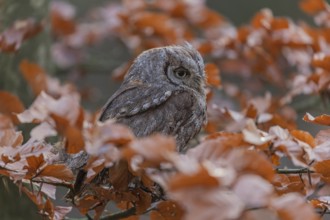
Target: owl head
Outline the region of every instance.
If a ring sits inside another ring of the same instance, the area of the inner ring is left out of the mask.
[[[185,45],[161,47],[148,50],[139,55],[135,60],[127,74],[124,81],[140,81],[143,83],[148,83],[153,84],[158,82],[160,86],[165,83],[169,83],[174,86],[184,89],[191,89],[199,93],[204,94],[205,81],[204,64],[203,60],[199,52],[188,43],[183,44]]]

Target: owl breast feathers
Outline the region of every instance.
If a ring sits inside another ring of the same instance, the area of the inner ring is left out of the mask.
[[[154,133],[160,133],[176,137],[177,147],[177,151],[183,151],[189,140],[193,138],[200,130],[206,119],[206,105],[204,64],[201,56],[189,43],[182,46],[171,46],[147,50],[137,57],[127,73],[121,86],[107,102],[100,117],[100,121],[104,121],[111,118],[130,127],[137,137],[147,136]]]

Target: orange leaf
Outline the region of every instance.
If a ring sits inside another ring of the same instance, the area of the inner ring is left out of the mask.
[[[11,119],[8,115],[2,114],[0,112],[0,130],[3,129],[3,130],[5,129],[9,129],[14,128],[14,127],[13,123]]]
[[[182,208],[176,203],[172,201],[163,201],[158,204],[156,210],[158,211],[154,211],[150,213],[150,219],[153,220],[159,220],[157,219],[164,220],[181,220],[183,217],[184,212]]]
[[[34,36],[39,33],[42,29],[42,25],[34,20],[32,19],[27,19],[25,20],[19,20],[15,21],[14,25],[8,29],[3,32],[0,36],[0,53],[1,51],[8,52],[16,52],[21,46],[24,41]]]
[[[183,174],[178,174],[172,177],[170,181],[168,186],[170,190],[177,190],[189,188],[200,187],[205,187],[210,188],[219,186],[219,181],[214,177],[210,175],[208,171],[205,167],[201,166],[198,172],[195,173],[191,175]]]
[[[308,113],[306,113],[303,118],[303,120],[307,122],[311,122],[316,124],[330,126],[330,115],[323,114],[319,116],[315,117],[314,117]]]
[[[47,89],[46,79],[46,75],[44,70],[41,67],[34,63],[32,63],[27,60],[23,60],[20,64],[19,67],[25,79],[31,88],[34,94],[37,95],[42,91]]]
[[[69,7],[68,5],[64,4],[57,4],[58,8],[54,7],[51,11],[51,23],[52,29],[56,34],[61,35],[68,35],[73,34],[76,30],[76,25],[72,19],[71,17],[68,17],[64,15],[61,11],[61,9],[66,9],[62,7]]]
[[[295,138],[308,144],[312,147],[315,147],[315,141],[313,137],[309,132],[300,130],[293,130],[289,133],[291,133],[291,135],[295,137]]]
[[[306,202],[305,198],[296,193],[289,193],[277,198],[276,198],[271,201],[271,207],[275,210],[276,210],[279,216],[279,219],[288,220],[298,220],[303,219],[314,220],[318,220],[320,219],[318,215],[315,211],[312,206],[307,203]]]
[[[26,174],[25,178],[29,179],[33,177],[36,173],[39,168],[43,165],[45,164],[45,162],[43,154],[38,155],[40,156],[30,156],[26,157],[26,160],[28,165],[24,166],[24,169],[26,169],[29,171]]]
[[[145,34],[148,35],[148,31],[144,30],[149,30],[154,35],[160,36],[167,40],[169,44],[170,43],[174,43],[177,37],[176,38],[176,33],[173,31],[174,25],[169,16],[165,14],[153,12],[142,12],[144,13],[140,13],[135,17],[134,21],[134,26],[137,30],[141,31]]]
[[[3,129],[5,130],[0,130],[0,146],[8,146],[17,147],[17,146],[22,144],[23,140],[23,137],[21,132],[17,132],[13,129]]]
[[[220,25],[225,22],[225,18],[223,17],[217,12],[208,8],[204,7],[205,8],[201,8],[199,12],[200,13],[198,17],[200,19],[197,19],[194,21],[196,24],[198,26],[205,29],[215,27]]]
[[[56,129],[60,134],[66,138],[66,152],[71,154],[75,153],[79,153],[84,148],[85,144],[83,135],[81,130],[78,128],[74,126],[70,125],[68,120],[60,116],[53,114],[51,114],[51,116],[54,120],[56,124]]]
[[[277,31],[275,30],[288,29],[289,27],[289,20],[286,18],[274,18],[271,22],[271,28],[274,32],[274,30]]]
[[[0,91],[0,112],[10,117],[14,124],[19,124],[19,122],[16,115],[13,114],[15,113],[20,113],[24,111],[24,107],[22,102],[21,101],[17,96],[5,91]]]
[[[330,168],[329,170],[330,164],[330,160],[323,160],[325,161],[316,162],[313,166],[313,167],[317,173],[319,173],[324,177],[325,181],[329,183],[330,181]]]
[[[136,189],[138,190],[134,191],[134,194],[136,194],[138,201],[135,202],[136,208],[136,214],[141,214],[145,213],[146,210],[150,207],[152,199],[151,194],[148,193],[141,189]]]
[[[216,87],[220,87],[221,86],[220,71],[218,67],[213,63],[207,63],[205,66],[205,70],[207,78],[207,82],[208,84]]]
[[[43,154],[38,155],[40,156],[29,156],[26,158],[29,168],[34,169],[32,170],[36,170],[45,163],[44,157]]]
[[[48,165],[40,172],[38,176],[45,176],[52,177],[65,181],[72,181],[74,178],[74,176],[72,172],[69,168],[62,164],[54,164],[52,165]]]
[[[325,1],[323,0],[303,0],[302,2],[301,0],[299,5],[302,10],[308,14],[313,15],[314,15],[326,9],[327,5]]]
[[[251,25],[255,28],[270,28],[270,23],[273,18],[272,12],[268,9],[263,9],[254,16],[251,22]]]
[[[321,52],[320,53],[314,54],[313,58],[312,59],[311,65],[315,67],[318,67],[328,71],[330,71],[330,55],[327,55]],[[315,76],[317,76],[316,74]]]

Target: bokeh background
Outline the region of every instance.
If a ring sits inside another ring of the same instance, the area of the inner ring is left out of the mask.
[[[80,87],[81,91],[86,91],[87,97],[83,102],[84,107],[93,111],[102,107],[108,98],[119,85],[119,83],[112,80],[111,74],[113,70],[132,57],[123,43],[114,38],[107,38],[97,45],[92,45],[86,49],[88,55],[85,59],[84,65],[80,67],[78,71],[70,69],[62,69],[55,66],[50,55],[50,47],[52,40],[46,25],[46,31],[25,43],[17,53],[13,54],[0,54],[0,90],[7,90],[15,93],[22,98],[27,106],[33,99],[27,87],[23,82],[19,73],[18,62],[23,59],[27,58],[41,65],[49,73],[64,81],[69,81]],[[296,21],[302,20],[308,23],[312,24],[312,20],[298,8],[298,4],[299,0],[230,0],[207,0],[206,3],[209,7],[219,12],[237,26],[239,26],[249,22],[252,17],[260,10],[264,8],[270,8],[275,16],[286,16]],[[47,24],[49,21],[49,10],[50,4],[55,1],[43,0],[0,0],[0,31],[2,31],[11,25],[16,19],[25,19],[29,17],[33,17],[37,20],[41,19]],[[16,186],[11,185],[8,181],[0,178],[0,219],[6,220],[35,219],[42,219],[37,213],[36,208],[25,195],[20,193]],[[119,2],[108,0],[67,0],[75,7],[77,15],[76,17],[77,21],[83,21],[86,17],[92,8],[101,7],[112,2]],[[75,218],[80,215],[74,214]],[[64,195],[58,195],[59,198]]]

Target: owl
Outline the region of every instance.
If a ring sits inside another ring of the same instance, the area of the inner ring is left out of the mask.
[[[137,57],[128,71],[121,86],[108,101],[105,105],[100,116],[100,121],[104,121],[108,119],[114,119],[118,122],[128,126],[137,137],[142,137],[157,133],[173,136],[176,138],[177,150],[181,152],[185,150],[188,142],[191,139],[199,132],[206,120],[206,106],[205,83],[204,63],[202,58],[198,51],[193,48],[190,44],[186,43],[185,45],[179,46],[170,46],[151,49],[144,52]]]

